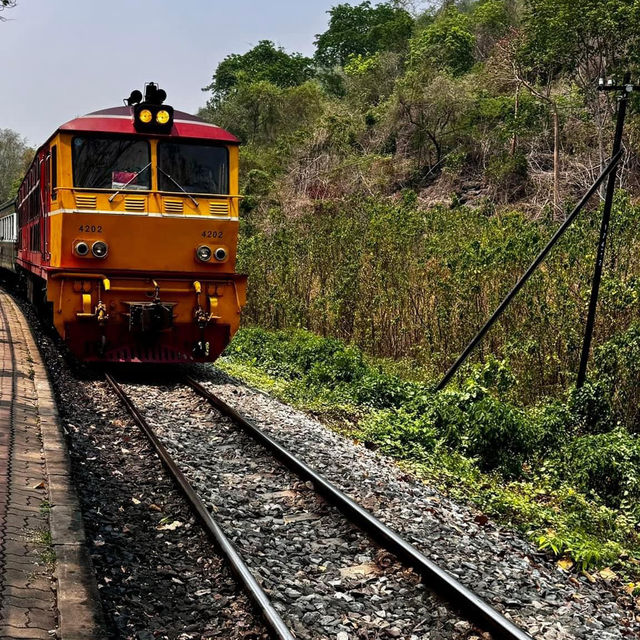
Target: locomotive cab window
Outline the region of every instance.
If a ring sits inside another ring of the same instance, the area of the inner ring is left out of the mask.
[[[121,189],[126,187],[127,190],[149,190],[151,185],[150,158],[150,148],[148,142],[130,138],[104,137],[78,137],[73,138],[72,147],[73,171],[74,186],[80,188],[107,189]]]
[[[161,140],[158,145],[158,182],[160,191],[197,193],[204,194],[228,194],[229,190],[228,150],[224,147],[204,144],[166,142]]]

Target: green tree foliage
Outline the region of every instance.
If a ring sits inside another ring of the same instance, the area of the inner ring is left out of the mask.
[[[425,66],[441,71],[447,71],[454,75],[461,75],[469,71],[474,63],[474,57],[475,37],[473,33],[471,19],[454,5],[450,5],[445,8],[430,25],[413,38],[410,45],[412,67],[417,68]]]
[[[404,10],[383,2],[373,7],[368,0],[358,5],[339,4],[329,11],[330,18],[328,30],[316,37],[316,51],[315,58],[318,63],[327,67],[346,64],[351,56],[371,56],[380,51],[401,51],[405,48],[413,27],[413,18]]]
[[[579,70],[557,60],[561,40],[545,39],[553,24],[552,3],[541,0],[479,0],[472,2],[447,2],[417,17],[407,54],[380,38],[369,49],[344,51],[343,66],[336,70],[343,83],[344,96],[330,95],[316,78],[295,86],[246,75],[219,100],[211,102],[203,114],[237,134],[243,142],[241,185],[247,196],[243,204],[241,266],[252,278],[247,320],[272,327],[303,326],[357,343],[369,353],[395,358],[412,357],[434,372],[442,371],[455,357],[558,225],[557,221],[593,180],[600,162],[598,139],[606,141],[611,122],[609,107],[601,93],[602,125],[594,121],[594,104],[574,78]],[[509,358],[521,385],[517,393],[526,403],[566,387],[576,364],[595,241],[592,209],[533,280],[478,353],[480,359],[492,351]],[[602,284],[602,312],[598,315],[597,345],[629,327],[640,304],[633,275],[640,266],[633,248],[640,246],[633,222],[638,210],[623,198],[617,203],[609,255],[615,272]],[[338,27],[355,23],[369,39],[373,15],[393,16],[397,6],[365,4],[335,7],[328,32],[336,39],[318,41],[319,57],[340,41]],[[635,399],[630,363],[611,365],[615,415],[628,426],[636,419],[619,408]],[[613,23],[634,15],[629,0],[611,0]],[[638,163],[632,152],[621,176],[625,184],[638,179]],[[570,3],[555,3],[572,29],[581,13]],[[597,37],[603,51],[617,51],[609,25]],[[636,149],[638,125],[631,116],[627,149]],[[580,0],[580,9],[604,15],[596,3]],[[536,10],[547,26],[530,23]]]
[[[279,137],[283,137],[309,125],[321,114],[325,98],[317,84],[309,82],[294,87],[282,88],[265,80],[239,85],[229,97],[221,103],[213,102],[200,112],[201,116],[229,130],[243,141],[261,145],[273,144]]]
[[[0,129],[0,204],[15,196],[19,182],[23,176],[33,155],[33,150],[28,147],[25,140],[15,131],[8,129]]]
[[[487,57],[495,43],[506,36],[517,24],[517,0],[483,0],[472,6],[472,20],[476,37],[476,46],[480,57]]]
[[[302,84],[314,75],[312,60],[298,53],[288,54],[283,48],[275,46],[273,42],[264,40],[244,54],[233,54],[226,57],[218,66],[213,76],[212,83],[203,89],[212,92],[214,101],[220,101],[229,95],[232,90],[240,86],[261,82],[267,82],[278,87],[290,87]]]
[[[346,91],[348,99],[354,100],[362,107],[374,107],[383,102],[393,93],[397,81],[403,71],[403,63],[399,53],[384,51],[367,57],[359,55],[351,58],[344,68]]]
[[[606,71],[610,74],[626,70],[630,65],[638,62],[638,47],[640,36],[640,4],[635,0],[526,0],[522,23],[524,39],[520,54],[524,62],[529,64],[532,69],[547,77],[551,73],[564,72],[576,77],[586,73],[585,80],[592,82]]]

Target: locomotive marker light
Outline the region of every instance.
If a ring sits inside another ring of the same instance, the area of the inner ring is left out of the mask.
[[[215,249],[214,255],[216,259],[217,260],[221,262],[227,259],[227,250],[222,247]]]
[[[169,121],[171,116],[170,115],[168,111],[164,109],[161,109],[156,115],[156,120],[159,124],[164,125],[166,125]]]
[[[209,262],[212,256],[212,252],[211,248],[205,245],[199,246],[196,251],[196,254],[199,260],[203,262]]]
[[[89,252],[89,247],[87,243],[83,241],[82,241],[75,243],[74,250],[77,255],[81,257],[85,257]]]
[[[106,257],[108,253],[108,246],[105,242],[101,241],[95,241],[92,246],[92,253],[94,257],[102,259]]]

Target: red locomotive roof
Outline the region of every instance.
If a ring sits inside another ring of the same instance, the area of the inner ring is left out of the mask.
[[[101,110],[74,119],[60,126],[58,130],[68,132],[99,132],[129,134],[138,134],[134,128],[131,108],[123,106]],[[237,138],[225,130],[209,123],[198,117],[181,111],[174,111],[174,124],[170,135],[189,138],[206,139],[230,143],[239,143]]]

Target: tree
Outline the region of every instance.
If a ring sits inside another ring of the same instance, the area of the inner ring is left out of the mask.
[[[428,66],[440,71],[446,71],[456,76],[462,75],[470,70],[474,63],[474,55],[475,37],[473,33],[471,20],[454,5],[448,5],[442,10],[434,21],[412,39],[410,44],[411,54],[411,63],[414,68],[420,66]]]
[[[455,147],[462,122],[469,110],[472,100],[468,85],[467,78],[456,79],[447,74],[439,74],[432,78],[410,71],[398,84],[395,92],[390,101],[390,108],[388,116],[390,126],[396,133],[398,152],[409,151],[416,159],[417,166],[426,174],[432,171],[443,161],[445,154]]]
[[[530,83],[547,84],[560,77],[571,80],[579,87],[596,122],[600,163],[604,165],[606,156],[604,141],[604,132],[607,121],[605,98],[596,91],[598,79],[606,75],[617,75],[620,80],[626,70],[637,70],[640,59],[640,3],[636,0],[526,0],[523,18],[523,40],[518,56],[520,66]]]
[[[391,52],[380,52],[370,57],[358,56],[352,57],[344,69],[344,75],[346,80],[347,96],[364,109],[381,104],[393,93],[396,82],[403,72],[403,65],[399,54]]]
[[[378,4],[374,8],[368,0],[358,5],[339,4],[329,11],[330,17],[328,30],[316,36],[315,42],[316,48],[315,58],[318,63],[327,67],[344,66],[352,56],[370,56],[380,51],[400,51],[406,48],[413,26],[413,20],[409,13],[403,9],[386,3]]]
[[[0,12],[8,8],[12,8],[16,6],[16,0],[0,0]],[[3,17],[5,16],[0,16],[0,21],[3,21],[7,19]]]
[[[505,37],[511,29],[515,28],[517,24],[517,13],[516,0],[479,0],[472,8],[471,14],[475,29],[477,54],[480,59],[486,59],[496,42]]]
[[[298,53],[288,54],[282,47],[277,47],[270,40],[262,40],[253,48],[244,54],[232,54],[226,57],[217,67],[210,84],[203,90],[212,92],[214,101],[219,102],[229,95],[232,90],[242,85],[253,83],[266,82],[281,88],[297,86],[302,84],[312,77],[315,73],[312,59],[305,57]]]
[[[25,139],[21,137],[18,133],[10,129],[0,129],[0,204],[15,196],[17,189],[17,183],[22,177],[33,155],[33,150],[27,147]]]
[[[242,83],[224,101],[209,105],[200,111],[200,116],[229,130],[243,142],[261,145],[272,145],[280,136],[289,134],[308,125],[321,113],[325,97],[316,82],[308,82],[299,86],[282,88],[266,81],[260,81],[252,83]]]

